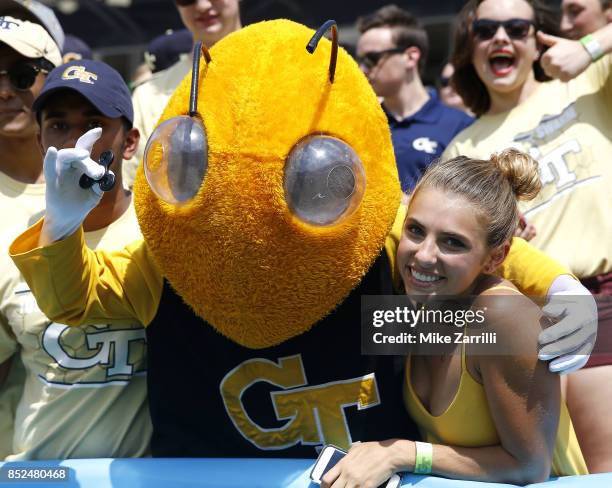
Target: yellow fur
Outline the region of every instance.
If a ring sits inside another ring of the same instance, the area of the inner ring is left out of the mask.
[[[255,24],[225,38],[211,49],[212,62],[207,68],[202,61],[198,103],[208,137],[208,175],[194,200],[179,208],[160,202],[148,186],[141,167],[135,185],[137,211],[142,231],[165,277],[197,314],[226,336],[249,348],[262,348],[281,343],[305,331],[331,312],[360,281],[382,249],[401,198],[387,121],[376,98],[356,64],[344,50],[339,49],[335,83],[327,81],[331,43],[324,38],[312,56],[304,49],[314,31],[285,19]],[[367,186],[360,208],[340,225],[325,227],[308,226],[293,217],[284,198],[283,175],[286,157],[297,142],[313,132],[339,137],[356,151],[365,167]],[[188,113],[190,75],[174,93],[160,120]]]

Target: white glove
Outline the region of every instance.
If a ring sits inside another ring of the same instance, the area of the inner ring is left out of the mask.
[[[105,168],[91,159],[90,154],[92,147],[102,134],[102,128],[95,128],[82,135],[77,141],[74,148],[67,148],[58,150],[54,147],[49,147],[44,158],[44,174],[46,182],[46,209],[39,245],[44,246],[67,237],[75,232],[92,209],[96,207],[102,198],[103,192],[99,187],[98,183],[94,183],[90,189],[84,189],[79,186],[79,180],[83,173],[96,180],[100,179],[105,174]]]
[[[556,278],[549,290],[549,301],[542,310],[545,315],[552,318],[562,320],[541,332],[539,336],[539,342],[543,347],[539,353],[539,359],[545,361],[555,358],[549,365],[549,371],[564,374],[578,370],[586,364],[594,347],[597,333],[598,317],[597,305],[591,293],[578,281],[568,275],[563,275]]]

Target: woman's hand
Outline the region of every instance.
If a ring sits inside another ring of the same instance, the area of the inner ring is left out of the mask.
[[[542,55],[540,61],[540,65],[548,76],[559,79],[562,81],[568,81],[574,78],[584,71],[592,62],[590,55],[579,41],[570,40],[542,33],[537,31],[537,40],[542,44],[550,48]]]
[[[375,488],[385,482],[397,471],[411,470],[414,464],[415,450],[413,441],[393,439],[383,441],[356,443],[350,449],[347,455],[330,470],[325,475],[322,479],[321,488]]]

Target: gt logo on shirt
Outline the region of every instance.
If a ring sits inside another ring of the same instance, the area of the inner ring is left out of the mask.
[[[142,327],[132,328],[124,328],[104,326],[71,327],[62,324],[50,323],[46,328],[42,337],[42,345],[45,350],[63,370],[74,370],[74,379],[70,374],[65,374],[63,380],[57,382],[60,372],[56,370],[51,377],[43,378],[52,383],[73,384],[101,384],[116,380],[126,380],[135,373],[144,370],[144,345],[146,341],[145,332]],[[84,370],[92,370],[86,374]]]
[[[438,146],[438,142],[432,140],[427,137],[421,137],[414,140],[412,145],[414,149],[420,151],[425,152],[429,154],[435,154],[437,150]]]
[[[265,359],[252,359],[244,362],[237,366],[224,377],[220,385],[220,389],[225,408],[236,429],[250,442],[261,450],[275,450],[287,448],[296,444],[313,445],[332,443],[340,447],[348,448],[352,442],[344,411],[345,407],[356,406],[359,410],[372,407],[380,404],[376,379],[373,373],[364,376],[317,385],[308,385],[301,357],[297,355],[279,359],[278,363]],[[278,421],[287,420],[281,428],[265,428],[255,423],[250,417],[241,399],[246,390],[259,382],[266,382],[284,388],[270,393],[271,402]]]
[[[580,144],[575,140],[570,140],[555,148],[551,151],[543,155],[538,147],[533,147],[529,149],[529,153],[533,158],[538,160],[540,171],[541,181],[544,186],[554,182],[557,188],[562,188],[577,181],[577,176],[575,172],[570,170],[569,166],[565,158],[570,154],[576,154],[581,152]]]

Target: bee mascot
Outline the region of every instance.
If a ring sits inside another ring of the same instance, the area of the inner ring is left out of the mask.
[[[417,435],[401,403],[401,370],[391,356],[366,356],[360,354],[360,296],[391,293],[395,243],[389,236],[398,213],[401,195],[387,120],[373,91],[352,58],[337,45],[334,25],[332,40],[320,39],[330,24],[316,32],[285,19],[255,24],[230,35],[195,60],[195,71],[177,88],[150,139],[135,185],[135,204],[144,239],[114,253],[93,252],[84,247],[80,225],[87,212],[97,204],[94,189],[73,191],[83,170],[71,167],[46,185],[72,207],[56,210],[49,200],[46,218],[20,236],[10,249],[44,312],[53,320],[72,325],[107,316],[110,322],[136,318],[147,327],[149,398],[154,431],[151,450],[156,457],[313,457],[316,447],[328,442],[347,449],[351,442]],[[50,253],[36,246],[51,244]]]

